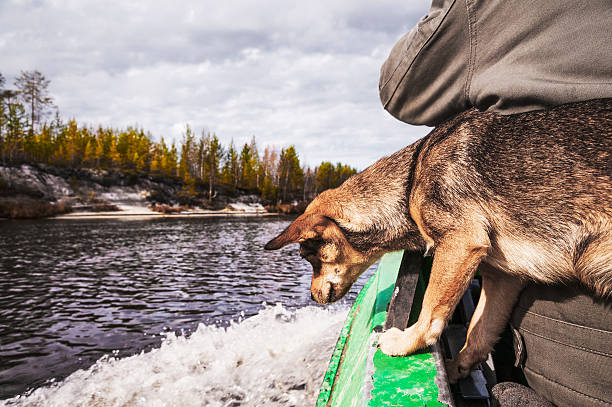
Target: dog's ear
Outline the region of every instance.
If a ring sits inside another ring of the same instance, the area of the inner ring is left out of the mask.
[[[332,220],[320,214],[303,214],[292,223],[278,236],[267,243],[264,247],[267,250],[274,250],[279,249],[289,244],[299,242],[318,237],[324,237],[325,231],[331,227],[336,226]]]

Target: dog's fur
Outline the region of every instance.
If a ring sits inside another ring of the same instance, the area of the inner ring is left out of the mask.
[[[321,304],[340,299],[360,275],[384,253],[402,249],[435,254],[429,283],[418,322],[404,331],[394,328],[382,334],[378,341],[383,352],[390,355],[409,354],[436,341],[469,282],[478,267],[483,279],[481,296],[470,325],[466,343],[456,359],[447,365],[451,382],[467,375],[473,366],[487,357],[506,322],[526,279],[547,283],[582,283],[599,296],[612,297],[612,98],[559,106],[550,110],[504,116],[470,110],[441,125],[424,138],[390,156],[383,158],[339,187],[320,194],[286,230],[267,244],[265,249],[276,249],[291,243],[300,242],[300,255],[313,265],[312,297]]]

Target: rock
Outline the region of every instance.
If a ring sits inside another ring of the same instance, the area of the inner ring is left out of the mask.
[[[0,167],[0,178],[6,191],[13,191],[17,194],[21,194],[36,198],[45,198],[51,200],[56,200],[61,197],[71,196],[75,193],[65,179],[52,174],[41,171],[29,165],[23,165],[20,167]]]

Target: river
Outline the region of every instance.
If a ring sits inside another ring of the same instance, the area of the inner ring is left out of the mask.
[[[261,247],[290,223],[290,217],[254,217],[250,218],[222,218],[127,220],[49,220],[0,222],[0,400],[0,405],[190,406],[313,405],[332,349],[350,304],[372,270],[367,271],[343,301],[329,307],[316,306],[310,298],[311,265],[299,258],[296,244],[269,253]]]

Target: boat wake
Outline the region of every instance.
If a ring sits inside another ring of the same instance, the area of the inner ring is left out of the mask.
[[[219,406],[313,406],[330,357],[343,322],[347,314],[347,308],[321,308],[309,306],[292,311],[278,305],[267,307],[254,316],[232,324],[227,328],[201,325],[188,338],[168,333],[160,348],[122,359],[105,356],[88,369],[77,371],[60,383],[52,383],[21,396],[0,402],[2,406]]]

